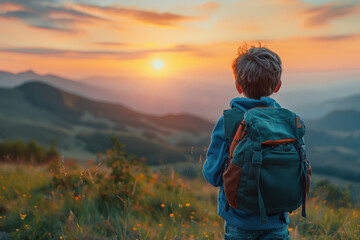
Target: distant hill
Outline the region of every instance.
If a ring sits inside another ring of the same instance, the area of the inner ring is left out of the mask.
[[[304,118],[314,120],[325,116],[333,111],[342,110],[356,110],[360,111],[360,93],[352,94],[352,95],[340,98],[336,98],[325,101],[311,102],[305,103],[299,99],[299,102],[301,102],[302,106],[298,106],[293,109],[303,116]],[[311,101],[310,97],[307,98]],[[316,92],[313,93],[316,94]]]
[[[336,110],[319,119],[305,122],[307,127],[305,138],[309,158],[314,166],[314,172],[331,176],[335,176],[352,181],[360,182],[360,110]],[[357,103],[360,105],[360,98]],[[356,105],[356,101],[352,103]]]
[[[194,115],[202,117],[212,121],[217,121],[223,110],[229,108],[229,102],[235,97],[239,96],[233,84],[232,76],[228,75],[224,81],[218,81],[216,75],[207,81],[193,81],[193,79],[178,77],[163,79],[153,79],[149,78],[137,79],[115,76],[111,77],[97,76],[92,76],[81,79],[69,79],[60,75],[46,74],[43,75],[32,71],[26,71],[15,74],[4,71],[0,71],[0,87],[13,87],[18,86],[26,82],[36,81],[40,81],[70,93],[97,101],[103,101],[111,103],[120,103],[144,113],[155,114],[164,114],[173,113],[177,114],[185,112]],[[273,96],[282,106],[293,110],[306,119],[316,119],[324,116],[332,111],[342,109],[354,109],[360,107],[353,104],[352,98],[348,101],[344,101],[349,95],[360,94],[360,81],[355,79],[355,75],[346,77],[353,80],[341,81],[334,81],[335,76],[342,80],[344,76],[340,73],[337,73],[332,77],[333,81],[321,86],[305,84],[296,88],[289,82],[285,79],[282,89]]]
[[[64,155],[83,158],[94,157],[97,151],[103,151],[111,147],[109,139],[112,135],[118,136],[121,142],[127,145],[128,151],[147,158],[150,163],[155,163],[163,161],[185,161],[190,150],[189,145],[203,149],[208,144],[207,139],[213,127],[213,123],[188,114],[156,116],[137,112],[119,104],[113,104],[91,100],[56,88],[42,82],[29,82],[12,89],[0,89],[0,139],[35,139],[43,143],[48,143],[55,138]]]
[[[352,109],[344,110],[336,110],[331,112],[325,116],[317,120],[310,121],[310,127],[316,129],[328,130],[339,131],[353,131],[360,130],[360,108],[359,106],[359,110]],[[360,99],[359,97],[358,104],[359,102],[360,104]]]
[[[355,94],[347,97],[341,98],[340,98],[332,100],[327,103],[324,103],[324,105],[327,105],[333,107],[333,109],[350,109],[359,110],[360,112],[360,94]]]
[[[12,88],[23,84],[28,82],[32,82],[36,81],[45,83],[52,86],[64,91],[95,100],[99,100],[103,101],[117,103],[124,99],[118,96],[127,96],[126,92],[123,92],[118,90],[114,91],[104,88],[97,86],[93,86],[88,84],[84,82],[75,81],[51,74],[42,75],[38,74],[33,71],[29,70],[29,71],[22,72],[15,74],[3,71],[0,71],[0,87],[8,88]]]

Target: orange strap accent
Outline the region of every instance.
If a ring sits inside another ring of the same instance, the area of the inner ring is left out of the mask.
[[[246,134],[246,130],[245,121],[243,120],[238,128],[232,141],[230,147],[230,158],[232,158],[236,147],[240,141],[244,138]]]
[[[299,117],[296,117],[296,120],[297,128],[301,128],[301,121]]]
[[[279,140],[271,140],[263,142],[262,143],[262,144],[269,145],[277,145],[283,143],[292,142],[297,140],[295,139],[281,139]]]

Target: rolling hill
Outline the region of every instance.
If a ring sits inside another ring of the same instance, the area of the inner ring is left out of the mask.
[[[315,120],[324,117],[328,114],[334,111],[343,110],[356,110],[360,111],[360,93],[355,93],[357,94],[353,94],[343,97],[336,97],[332,99],[325,101],[323,100],[313,101],[313,98],[307,95],[302,97],[307,101],[300,100],[302,99],[298,97],[298,105],[294,107],[294,110],[307,119]],[[319,95],[318,99],[323,99],[323,95],[322,97],[319,93],[315,91],[311,94]],[[354,87],[358,90],[359,88]],[[294,93],[295,96],[298,95]],[[299,102],[301,104],[299,107]],[[321,94],[324,95],[324,93]]]
[[[31,70],[28,71],[20,72],[16,74],[4,71],[0,71],[0,87],[7,88],[13,88],[21,85],[28,82],[33,82],[35,81],[42,82],[59,89],[70,93],[87,98],[100,101],[113,102],[117,103],[124,99],[121,96],[129,97],[126,91],[120,91],[118,88],[115,92],[110,89],[97,86],[93,86],[83,82],[75,81],[66,78],[51,74],[42,75],[35,72]]]
[[[151,164],[168,161],[173,162],[186,160],[190,150],[188,145],[201,148],[206,148],[208,136],[213,127],[213,123],[188,114],[158,116],[140,113],[119,104],[113,104],[91,100],[56,88],[41,82],[28,82],[12,89],[0,89],[0,139],[21,139],[26,140],[35,139],[44,144],[47,144],[54,139],[65,156],[81,158],[93,158],[98,151],[103,151],[111,147],[109,139],[112,135],[117,136],[126,146],[127,151],[146,157]]]
[[[305,138],[309,157],[311,160],[315,172],[332,176],[337,176],[343,179],[358,182],[360,183],[360,111],[355,109],[349,109],[347,110],[336,110],[319,119],[310,121],[306,121],[307,130]]]
[[[359,110],[353,109],[346,109],[342,110],[336,110],[331,112],[325,116],[321,118],[316,120],[310,121],[310,128],[317,129],[325,130],[340,131],[348,131],[352,132],[355,131],[360,130],[360,108]]]

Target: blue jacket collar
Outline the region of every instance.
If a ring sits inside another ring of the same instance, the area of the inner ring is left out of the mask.
[[[267,97],[261,97],[259,100],[241,97],[239,97],[231,100],[230,105],[231,108],[237,108],[245,112],[246,111],[252,108],[257,107],[281,107],[273,98]]]

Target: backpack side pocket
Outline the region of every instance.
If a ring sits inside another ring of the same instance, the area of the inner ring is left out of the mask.
[[[237,200],[237,192],[240,181],[241,174],[242,168],[238,166],[231,161],[224,173],[223,176],[223,181],[224,191],[228,201],[231,207],[236,208],[238,207]]]
[[[309,194],[311,181],[312,171],[311,166],[309,160],[307,160],[307,168],[308,166],[307,172],[306,187],[306,195],[308,196]]]

